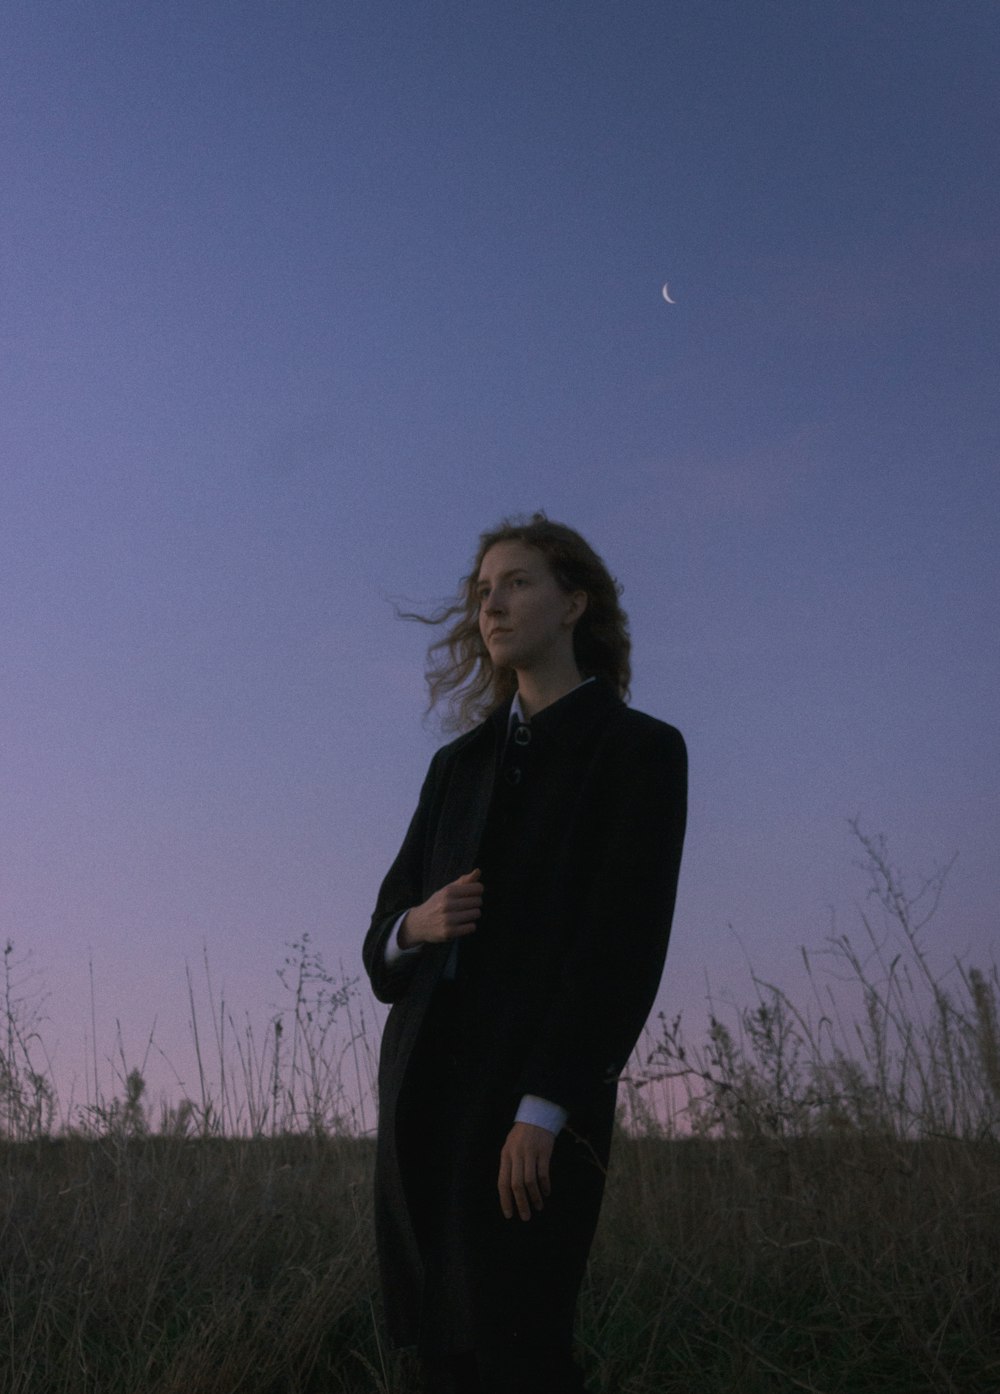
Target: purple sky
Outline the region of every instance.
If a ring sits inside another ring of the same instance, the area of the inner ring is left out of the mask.
[[[692,756],[689,836],[662,1007],[698,1017],[706,986],[747,997],[745,953],[764,976],[794,976],[799,945],[854,926],[863,889],[847,819],[888,835],[895,860],[916,875],[959,853],[936,924],[942,955],[992,953],[998,880],[998,308],[997,5],[983,2],[562,3],[168,0],[156,4],[11,0],[0,51],[0,565],[3,653],[0,933],[28,953],[47,990],[45,1036],[63,1082],[83,1075],[93,957],[100,1057],[111,1054],[117,1017],[129,1056],[140,1057],[150,1030],[185,1080],[191,1073],[184,967],[207,951],[229,1002],[266,1017],[286,942],[307,931],[330,963],[360,972],[359,948],[378,883],[401,838],[437,735],[421,721],[423,631],[394,619],[391,597],[428,605],[451,593],[484,526],[538,506],[585,532],[623,583],[635,644],[634,704],[681,727]]]

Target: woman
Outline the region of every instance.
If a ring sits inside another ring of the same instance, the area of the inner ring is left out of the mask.
[[[364,949],[365,964],[378,999],[392,1004],[382,1041],[376,1183],[376,1234],[388,1324],[397,1344],[417,1343],[428,1390],[435,1394],[573,1394],[584,1387],[571,1353],[574,1309],[602,1198],[615,1110],[616,1084],[651,1008],[662,972],[675,897],[686,813],[686,751],[676,729],[627,707],[630,641],[617,586],[599,557],[575,531],[537,514],[485,533],[456,604],[429,621],[453,625],[431,649],[431,704],[448,694],[463,734],[435,754],[402,848],[383,882]]]

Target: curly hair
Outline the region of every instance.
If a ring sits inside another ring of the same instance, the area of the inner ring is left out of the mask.
[[[446,730],[461,731],[472,728],[516,692],[516,675],[512,669],[494,666],[480,633],[477,585],[483,557],[497,543],[515,541],[531,546],[544,554],[554,578],[566,592],[583,591],[587,597],[586,608],[573,631],[574,658],[583,676],[602,676],[624,700],[628,698],[631,675],[630,653],[631,645],[627,616],[618,602],[622,589],[597,553],[576,530],[549,519],[542,511],[528,517],[505,518],[497,527],[481,534],[471,570],[461,579],[455,600],[429,615],[399,611],[399,616],[433,626],[450,625],[443,635],[429,646],[425,674],[429,695],[428,712],[444,699],[449,707],[442,723]]]

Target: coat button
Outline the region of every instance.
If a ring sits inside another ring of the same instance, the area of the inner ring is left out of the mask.
[[[523,776],[522,770],[518,767],[511,767],[506,771],[505,776],[507,782],[511,785],[516,786],[521,783]]]
[[[527,746],[530,742],[532,738],[531,727],[525,724],[520,724],[514,728],[513,739],[514,743],[520,746]]]

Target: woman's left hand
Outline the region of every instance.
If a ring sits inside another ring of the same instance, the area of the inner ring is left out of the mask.
[[[542,1211],[544,1198],[550,1195],[551,1189],[549,1168],[556,1136],[547,1129],[526,1122],[518,1122],[513,1125],[501,1151],[498,1187],[501,1208],[505,1218],[512,1219],[516,1210],[522,1222],[531,1219],[532,1209]]]

